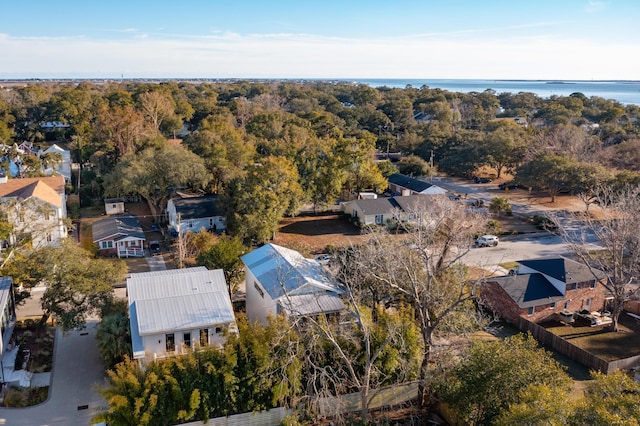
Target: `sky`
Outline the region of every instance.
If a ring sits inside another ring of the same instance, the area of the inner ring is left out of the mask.
[[[0,0],[0,78],[274,78],[365,79],[370,78],[427,79],[554,79],[577,80],[640,80],[640,0],[595,1],[591,0],[395,0],[297,0],[189,0],[169,1],[115,0],[103,1],[81,0]]]

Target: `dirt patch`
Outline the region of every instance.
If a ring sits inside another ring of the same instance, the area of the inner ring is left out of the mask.
[[[284,218],[281,222],[275,236],[274,243],[285,246],[294,246],[302,244],[309,246],[312,253],[322,253],[327,245],[342,246],[352,244],[356,244],[365,240],[367,236],[362,234],[359,228],[354,225],[341,215],[333,213],[319,214],[303,215],[291,218]]]

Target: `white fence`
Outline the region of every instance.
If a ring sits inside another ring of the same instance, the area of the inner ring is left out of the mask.
[[[238,414],[227,417],[212,418],[205,424],[208,426],[278,426],[286,416],[294,412],[290,409],[280,407],[272,409],[253,413],[246,413]],[[204,425],[205,423],[197,421],[184,424],[183,426],[195,426]]]

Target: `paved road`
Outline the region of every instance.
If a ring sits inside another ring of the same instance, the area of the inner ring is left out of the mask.
[[[64,337],[58,329],[55,344],[54,367],[52,373],[52,382],[49,392],[49,399],[44,403],[34,407],[24,408],[0,408],[0,424],[37,426],[42,425],[90,425],[90,420],[96,413],[98,409],[105,406],[105,402],[93,389],[95,385],[104,383],[105,373],[97,348],[95,334],[96,321],[90,321],[85,330],[73,332]],[[77,409],[86,404],[86,409]]]

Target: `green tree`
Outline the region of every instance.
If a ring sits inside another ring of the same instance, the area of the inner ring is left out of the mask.
[[[383,160],[385,161],[378,162],[377,165],[378,168],[383,177],[386,179],[391,175],[399,172],[397,167],[390,161],[388,160]]]
[[[99,259],[95,259],[90,253],[70,241],[66,241],[59,246],[53,247],[44,247],[31,253],[27,258],[26,262],[33,280],[45,282],[47,287],[41,299],[41,304],[45,313],[55,315],[55,319],[62,327],[64,331],[78,329],[84,326],[88,316],[98,312],[111,301],[113,285],[124,280],[126,269],[124,262]]]
[[[575,408],[575,402],[570,400],[569,396],[570,392],[568,388],[553,386],[543,383],[544,384],[531,384],[522,389],[519,397],[518,402],[510,404],[508,408],[502,411],[495,421],[496,426],[528,425],[526,426],[563,426],[571,424],[570,420]]]
[[[552,358],[551,354],[540,348],[532,335],[516,335],[502,340],[473,342],[468,352],[451,372],[446,373],[438,387],[439,393],[444,401],[451,405],[467,424],[492,424],[503,410],[514,404],[521,402],[522,391],[528,386],[545,384],[553,389],[557,387],[566,388],[569,384],[569,378],[559,363]]]
[[[500,217],[500,212],[511,213],[511,206],[509,200],[505,197],[494,197],[491,201],[489,205],[489,211],[496,213],[497,217]]]
[[[179,186],[194,190],[205,187],[210,178],[202,159],[193,153],[181,147],[174,147],[166,145],[158,149],[148,148],[139,153],[127,155],[118,163],[113,172],[104,177],[105,196],[120,196],[130,194],[138,194],[147,202],[154,218],[159,218],[168,200]]]
[[[230,238],[223,238],[205,251],[202,252],[197,258],[197,264],[212,269],[222,269],[231,294],[235,293],[243,277],[244,267],[240,257],[247,252],[247,248],[243,244],[239,237],[232,237]]]
[[[589,383],[583,398],[577,405],[572,423],[576,425],[611,426],[640,426],[640,385],[621,370],[611,374],[593,373],[595,380]]]
[[[397,164],[397,167],[400,173],[404,175],[412,176],[417,177],[423,176],[427,176],[431,175],[431,168],[429,163],[421,158],[417,156],[413,155],[403,157]]]
[[[484,139],[484,146],[487,157],[486,161],[496,172],[498,178],[500,178],[504,169],[512,168],[521,162],[524,156],[526,146],[524,133],[518,125],[503,126],[486,135]]]
[[[128,307],[125,299],[118,309],[114,309],[109,315],[104,315],[97,327],[96,336],[99,352],[103,360],[106,369],[111,369],[117,364],[124,361],[125,357],[132,357],[132,352],[129,317],[128,316]]]
[[[302,198],[303,193],[298,181],[298,171],[290,161],[283,157],[267,157],[262,159],[260,163],[249,166],[244,177],[235,179],[229,183],[225,196],[227,208],[227,223],[229,228],[246,243],[253,242],[261,243],[269,241],[275,233],[279,222],[286,213],[290,215],[295,213]]]
[[[571,191],[577,184],[575,170],[575,161],[568,157],[549,152],[545,152],[536,156],[533,160],[520,166],[517,171],[517,180],[525,186],[530,188],[537,189],[546,190],[551,197],[551,202],[554,203],[558,194],[563,191]]]

